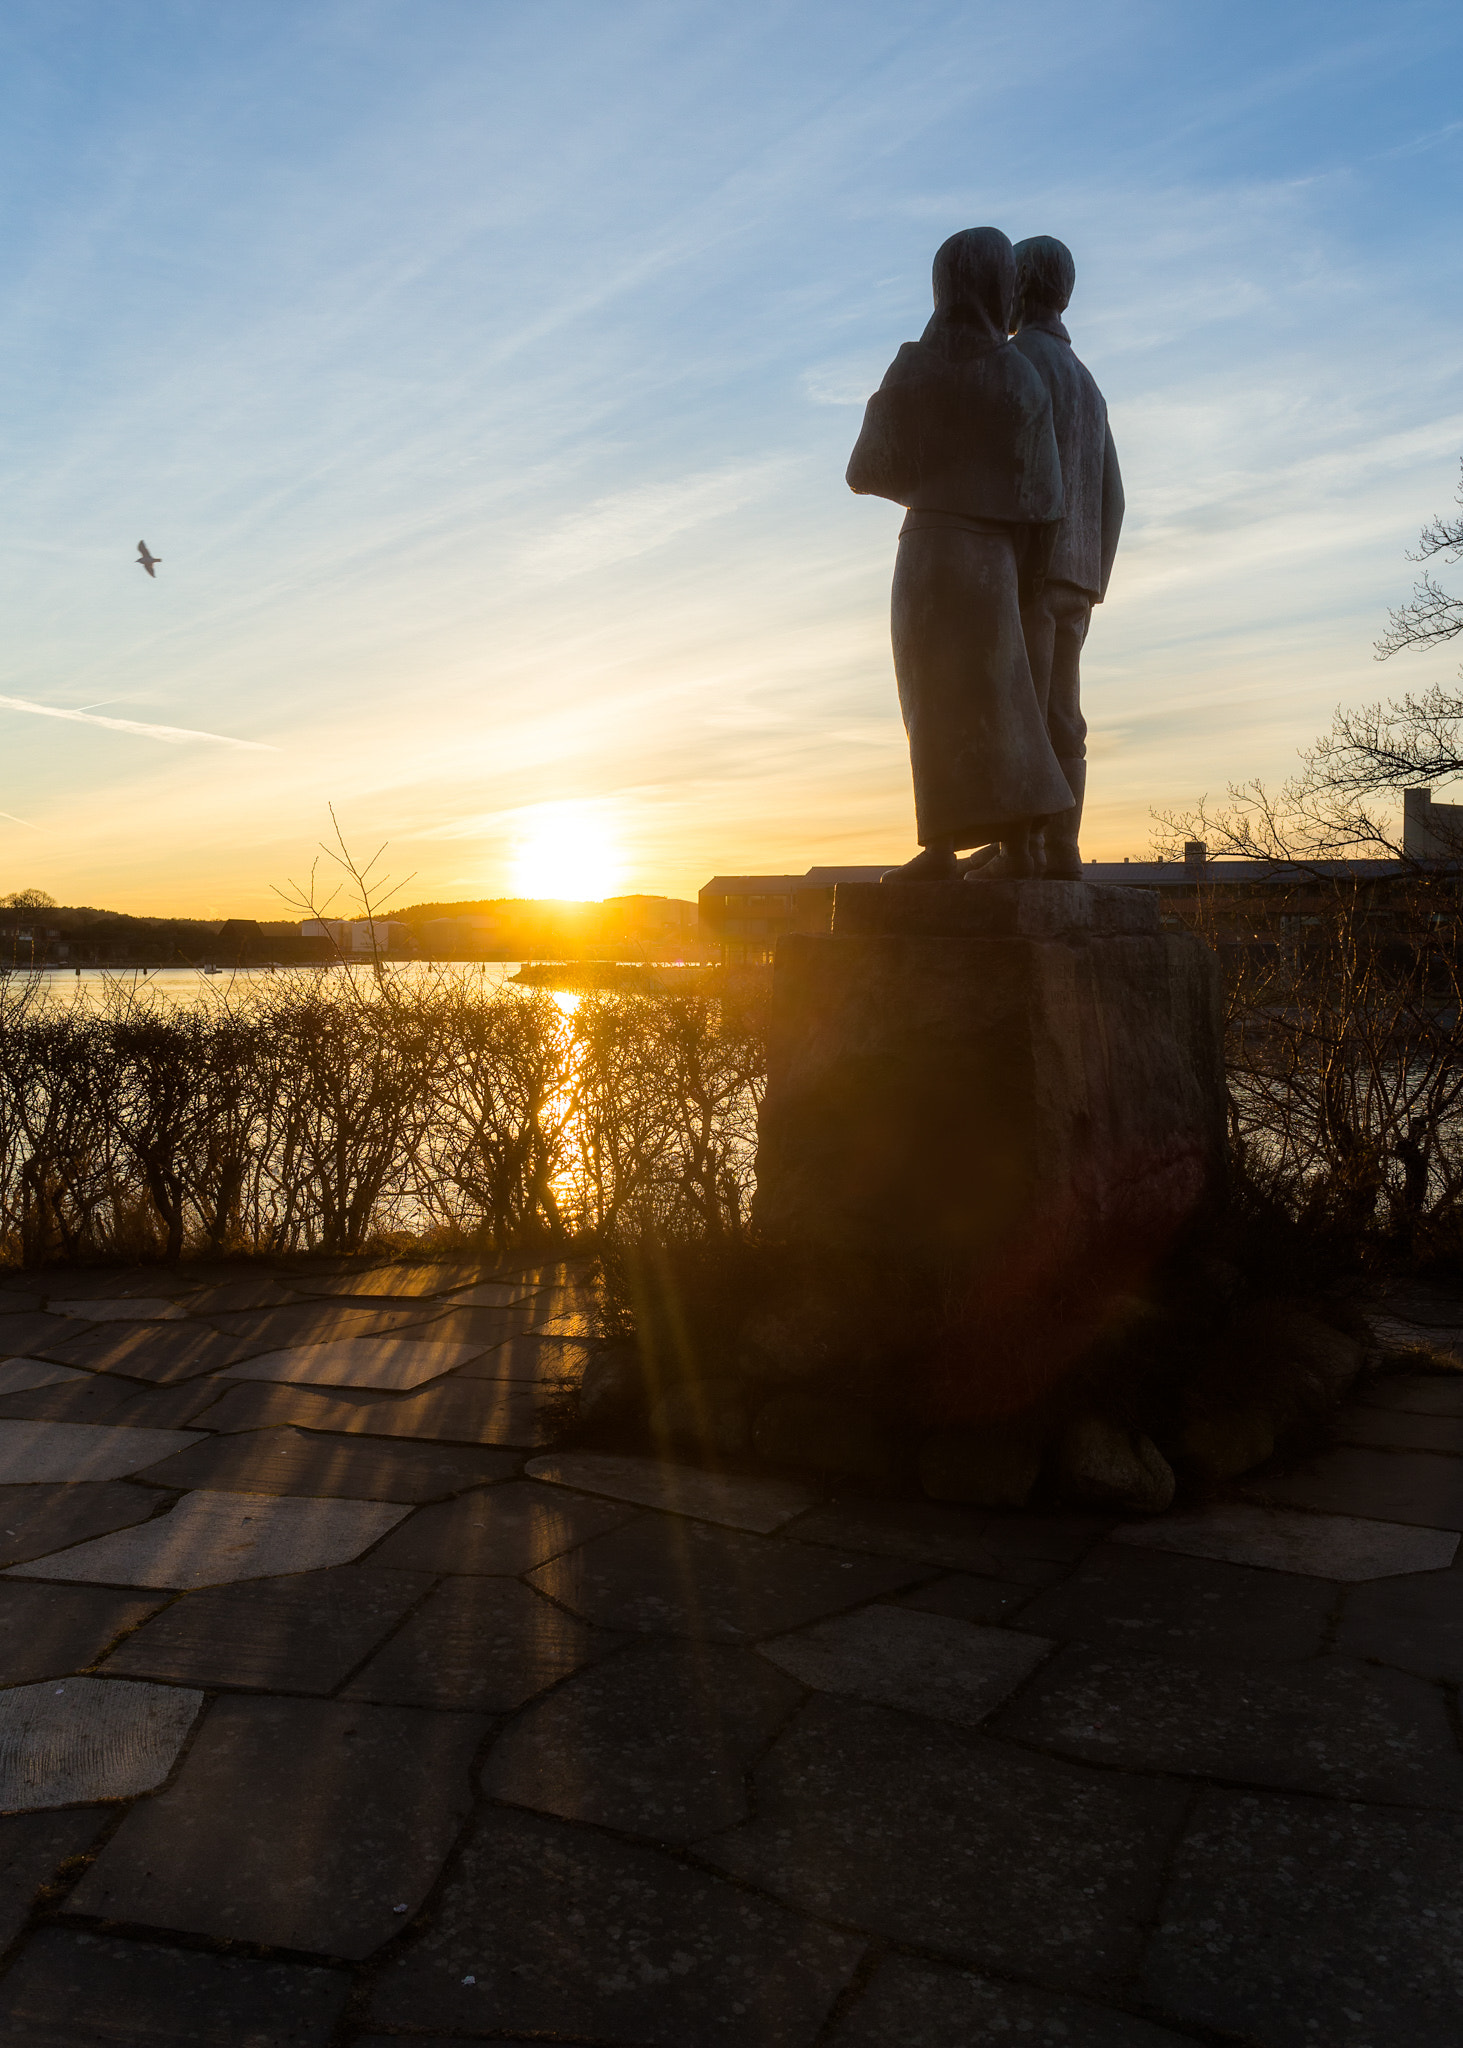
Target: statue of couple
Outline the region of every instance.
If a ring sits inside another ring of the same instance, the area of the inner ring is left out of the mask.
[[[1085,725],[1079,704],[1079,659],[1094,604],[1105,596],[1125,505],[1102,393],[1071,347],[1062,318],[1076,280],[1073,258],[1061,241],[1039,236],[1014,246],[998,229],[983,227],[961,232],[942,244],[933,267],[935,311],[920,341],[903,345],[869,406],[846,476],[853,491],[887,497],[909,508],[901,531],[892,594],[892,640],[900,701],[910,745],[920,855],[883,879],[912,882],[994,878],[1082,878],[1078,836],[1085,791]],[[982,862],[957,859],[966,848],[992,849]]]

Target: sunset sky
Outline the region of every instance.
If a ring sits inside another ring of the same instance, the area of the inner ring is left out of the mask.
[[[1069,327],[1108,397],[1130,507],[1123,546],[1083,664],[1093,761],[1085,852],[1106,859],[1147,850],[1150,810],[1286,771],[1336,706],[1452,678],[1448,653],[1375,663],[1371,644],[1410,585],[1416,529],[1452,503],[1463,444],[1463,10],[1449,4],[1113,4],[552,0],[11,1],[0,15],[0,356],[4,369],[0,574],[0,891],[38,885],[65,902],[197,915],[281,915],[270,888],[306,871],[333,804],[351,841],[416,874],[404,900],[645,890],[691,895],[712,873],[905,858],[914,850],[907,756],[894,691],[886,611],[899,509],[848,494],[842,475],[867,393],[928,316],[931,253],[965,225],[1062,236],[1079,266]],[[154,582],[132,560],[141,536],[162,560]]]

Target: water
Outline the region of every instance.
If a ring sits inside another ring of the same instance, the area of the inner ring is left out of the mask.
[[[89,967],[78,970],[60,967],[0,974],[0,990],[11,1000],[27,992],[40,1001],[109,1009],[130,999],[184,1008],[227,1006],[232,998],[285,977],[308,975],[350,975],[369,986],[371,966],[333,963],[320,967],[226,969],[212,976],[193,966],[133,970]],[[459,977],[483,988],[497,988],[518,973],[521,962],[447,963],[407,961],[382,963],[386,974],[415,981],[443,976]]]

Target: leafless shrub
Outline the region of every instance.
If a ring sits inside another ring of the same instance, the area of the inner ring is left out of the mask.
[[[1330,734],[1301,756],[1301,772],[1275,790],[1258,783],[1231,787],[1223,801],[1157,817],[1156,850],[1174,858],[1187,840],[1204,840],[1209,858],[1187,916],[1219,954],[1225,975],[1227,1067],[1233,1156],[1240,1190],[1284,1213],[1349,1257],[1383,1255],[1453,1262],[1463,1253],[1463,918],[1455,861],[1409,856],[1377,798],[1394,797],[1423,774],[1442,776],[1463,770],[1463,699],[1442,690],[1335,716]]]
[[[176,1258],[188,1251],[360,1251],[380,1241],[451,1241],[498,1249],[664,1227],[735,1237],[745,1229],[763,1057],[754,1013],[699,996],[596,993],[565,1004],[545,992],[486,986],[471,973],[392,973],[377,961],[374,971],[278,974],[182,1010],[126,988],[98,1008],[62,1006],[16,984],[0,992],[0,1243],[5,1257],[31,1265],[112,1256]]]
[[[1340,1250],[1453,1258],[1463,1238],[1463,1051],[1457,1028],[1463,989],[1457,904],[1421,883],[1395,887],[1382,913],[1350,881],[1311,879],[1293,891],[1275,891],[1263,932],[1238,937],[1216,891],[1201,891],[1193,922],[1215,946],[1225,970],[1226,1058],[1233,1163],[1241,1181]]]

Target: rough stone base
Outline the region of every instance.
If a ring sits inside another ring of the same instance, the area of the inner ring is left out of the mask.
[[[939,1293],[942,1334],[917,1394],[927,1421],[972,1422],[1022,1410],[1057,1386],[1117,1322],[1180,1231],[1223,1186],[1225,1121],[1218,972],[1213,954],[1193,935],[1161,930],[1154,896],[1075,883],[1012,882],[914,886],[839,886],[831,934],[783,938],[776,955],[768,1085],[760,1119],[756,1223],[766,1237],[846,1262],[876,1287],[879,1272],[920,1270]]]

